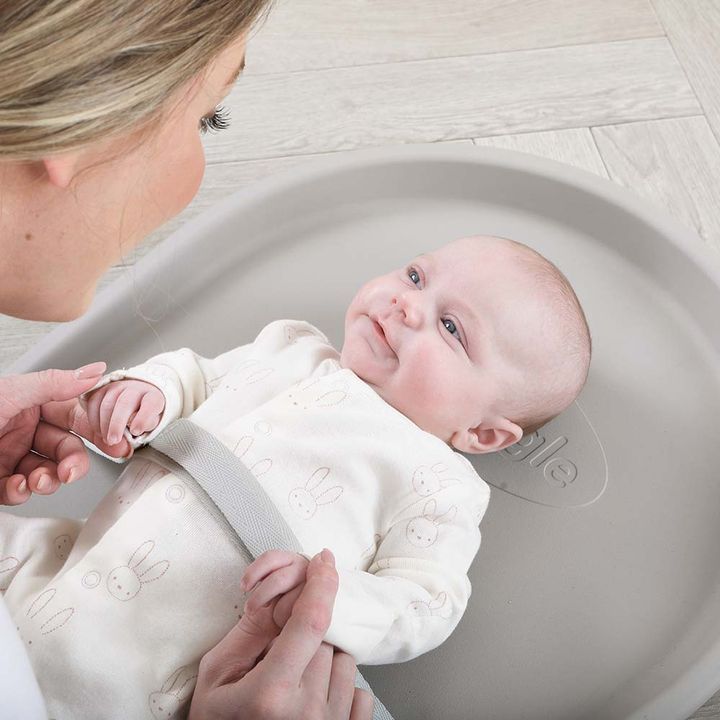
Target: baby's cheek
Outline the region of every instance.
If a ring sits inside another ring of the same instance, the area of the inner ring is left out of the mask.
[[[404,412],[421,428],[442,438],[449,437],[452,417],[453,413],[452,409],[456,394],[451,381],[447,378],[432,365],[420,359],[413,367],[408,367],[402,394],[405,407]]]

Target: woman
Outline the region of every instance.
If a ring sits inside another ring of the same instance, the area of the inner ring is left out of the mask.
[[[247,32],[268,7],[268,0],[32,0],[15,0],[0,7],[0,312],[27,319],[64,321],[78,317],[88,307],[101,274],[149,233],[188,204],[201,183],[205,162],[199,133],[224,125],[216,108],[243,68]],[[272,621],[272,606],[253,618],[246,616],[202,661],[190,718],[371,718],[372,697],[353,688],[355,665],[351,657],[321,642],[330,620],[338,580],[331,554],[313,559],[305,586],[281,632]],[[103,448],[102,440],[90,436],[78,395],[93,385],[105,364],[97,362],[77,371],[59,371],[0,378],[0,503],[21,504],[33,493],[47,494],[87,473],[89,462],[84,446],[69,430],[84,435]],[[13,646],[13,690],[18,688],[26,661],[4,607],[0,602],[0,641],[5,649]],[[28,697],[22,717],[42,704]],[[0,685],[7,671],[0,666]]]

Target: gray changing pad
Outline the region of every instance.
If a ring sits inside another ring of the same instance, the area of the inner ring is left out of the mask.
[[[102,358],[112,366],[128,365],[161,351],[186,345],[211,356],[251,339],[264,324],[279,317],[307,318],[341,344],[344,309],[360,283],[452,238],[481,232],[523,240],[555,261],[573,283],[587,314],[595,342],[590,379],[576,406],[524,443],[500,454],[473,460],[494,491],[483,526],[483,546],[471,572],[473,597],[458,630],[440,649],[404,665],[367,669],[366,676],[397,720],[435,719],[536,720],[684,719],[720,687],[720,584],[717,549],[720,545],[720,446],[715,425],[720,413],[720,263],[693,233],[608,182],[575,169],[521,153],[457,146],[384,149],[327,158],[232,196],[181,229],[138,264],[135,270],[102,293],[84,318],[56,330],[16,363],[14,371],[79,365]],[[85,515],[119,471],[117,465],[94,458],[93,476],[49,498],[34,498],[20,513]]]

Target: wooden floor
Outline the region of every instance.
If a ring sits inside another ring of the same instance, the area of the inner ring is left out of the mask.
[[[720,0],[411,0],[281,0],[249,44],[246,72],[226,102],[233,120],[229,130],[207,138],[208,167],[203,188],[187,211],[156,233],[123,264],[110,271],[102,284],[112,281],[183,222],[231,192],[292,166],[312,161],[315,154],[347,152],[361,147],[416,143],[460,142],[508,148],[552,158],[608,178],[669,212],[697,231],[700,241],[720,252]],[[0,316],[0,372],[55,325],[23,322]],[[692,717],[720,719],[720,692]]]

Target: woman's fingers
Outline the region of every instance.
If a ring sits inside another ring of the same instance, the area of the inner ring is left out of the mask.
[[[50,494],[57,490],[60,484],[57,474],[57,465],[51,460],[31,452],[24,456],[18,464],[17,471],[26,477],[28,486],[33,493],[44,495]]]
[[[20,474],[14,474],[0,479],[0,504],[5,505],[20,505],[31,497],[31,492],[27,485],[27,481],[24,475]]]
[[[276,637],[279,630],[272,620],[273,605],[267,608],[260,607],[255,613],[245,612],[239,621],[219,643],[202,658],[199,674],[205,683],[216,687],[235,682],[252,670],[272,639]]]
[[[52,424],[41,421],[37,427],[33,443],[33,451],[50,459],[56,464],[57,474],[57,479],[62,482],[69,483],[85,475],[89,468],[89,459],[87,451],[82,441],[75,435]]]
[[[340,651],[336,651],[333,656],[327,691],[327,699],[331,717],[349,717],[353,701],[355,690],[354,682],[356,674],[356,664],[352,656]]]
[[[373,717],[374,701],[373,695],[366,691],[356,687],[354,694],[349,720],[369,720]]]
[[[333,563],[325,563],[318,554],[308,565],[305,587],[295,603],[292,614],[279,636],[264,658],[263,663],[270,666],[278,682],[298,684],[307,666],[317,651],[330,624],[334,603],[338,588],[338,576]]]
[[[98,362],[76,370],[63,370],[51,369],[33,373],[5,377],[0,379],[0,432],[3,425],[21,410],[41,406],[47,402],[67,400],[78,396],[94,386],[106,368],[105,362]]]
[[[301,680],[301,690],[308,692],[315,698],[324,704],[327,703],[332,671],[334,667],[333,659],[334,649],[332,645],[322,642],[307,666]],[[347,705],[348,715],[351,704],[352,694],[351,692]]]

